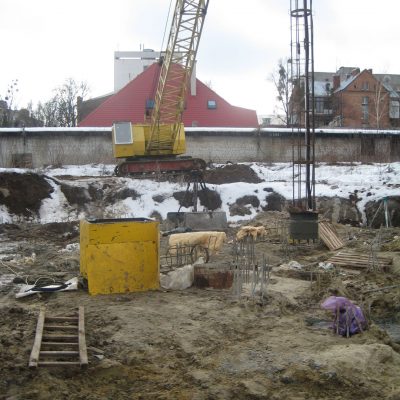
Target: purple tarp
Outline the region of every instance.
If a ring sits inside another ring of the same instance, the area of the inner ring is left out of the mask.
[[[333,327],[334,332],[343,336],[349,336],[361,332],[367,328],[367,322],[359,306],[357,306],[348,299],[344,297],[329,296],[321,305],[321,307],[332,312],[334,316]]]

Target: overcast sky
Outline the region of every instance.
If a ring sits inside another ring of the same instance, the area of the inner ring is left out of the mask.
[[[54,88],[62,84],[68,78],[87,82],[91,90],[91,96],[98,96],[113,91],[113,52],[117,50],[125,51],[139,50],[141,44],[158,51],[162,41],[170,0],[0,0],[0,36],[1,40],[0,95],[3,99],[9,83],[15,79],[19,79],[18,107],[24,107],[31,100],[35,103],[49,99]],[[254,109],[260,114],[270,114],[274,111],[276,92],[269,78],[277,66],[278,60],[290,56],[290,0],[211,0],[198,52],[197,77],[204,82],[210,82],[215,91],[233,105]],[[400,56],[398,50],[400,4],[399,0],[313,0],[315,71],[334,71],[341,66],[357,66],[361,68],[372,68],[374,72],[400,74]]]

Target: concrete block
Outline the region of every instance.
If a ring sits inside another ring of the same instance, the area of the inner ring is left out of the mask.
[[[177,226],[183,226],[191,229],[194,231],[205,231],[203,230],[212,231],[212,230],[221,231],[226,230],[228,226],[227,221],[227,217],[225,212],[215,212],[171,212],[167,214],[167,218]]]

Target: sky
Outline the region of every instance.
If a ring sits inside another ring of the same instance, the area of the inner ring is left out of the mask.
[[[9,84],[18,78],[18,91],[14,103],[19,108],[27,106],[28,102],[46,101],[52,96],[53,90],[69,78],[88,83],[90,90],[90,98],[112,92],[113,88],[114,51],[138,51],[141,45],[158,51],[161,46],[169,8],[170,0],[70,0],[66,1],[44,0],[0,0],[0,24],[1,50],[0,79],[0,98],[4,98]],[[277,70],[278,61],[290,56],[290,0],[210,0],[209,6],[197,57],[197,76],[200,80],[211,84],[212,89],[233,105],[253,109],[260,115],[273,114],[276,108],[276,91],[269,77]],[[372,68],[375,73],[400,74],[400,57],[397,53],[398,18],[400,7],[398,0],[383,0],[379,2],[368,0],[319,0],[313,2],[314,34],[314,59],[316,71],[335,71],[341,66]]]

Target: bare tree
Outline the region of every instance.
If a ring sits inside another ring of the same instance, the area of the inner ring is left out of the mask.
[[[376,127],[379,130],[381,127],[381,123],[382,119],[388,112],[389,94],[387,90],[384,86],[383,83],[378,80],[373,92],[372,97],[373,113],[373,117],[375,121]]]
[[[19,91],[18,84],[18,79],[14,79],[8,85],[6,94],[3,101],[3,106],[1,109],[1,126],[6,127],[10,127],[14,126],[15,118],[14,108],[16,107],[16,96]],[[0,100],[2,100],[1,95]]]
[[[290,112],[291,88],[291,84],[288,72],[288,65],[290,62],[289,58],[284,60],[280,59],[278,63],[278,67],[276,71],[270,75],[270,81],[272,81],[276,89],[278,94],[276,98],[279,104],[277,113],[279,118],[283,121],[286,126],[289,126],[290,122]],[[279,117],[279,112],[283,113],[284,117]]]
[[[84,82],[77,82],[71,78],[68,78],[63,84],[54,90],[54,96],[48,101],[43,103],[39,103],[35,112],[35,118],[41,120],[44,126],[50,126],[73,127],[77,125],[77,119],[78,115],[77,106],[77,98],[80,97],[85,98],[89,92],[88,84]]]
[[[52,99],[44,103],[39,102],[36,109],[33,113],[34,117],[41,122],[43,126],[51,127],[59,126],[58,119],[58,108],[57,103],[53,97]]]
[[[63,85],[56,90],[56,99],[58,106],[58,117],[60,126],[64,126],[71,127],[76,126],[77,122],[77,100],[78,96],[84,99],[88,95],[89,91],[88,85],[83,82],[78,83],[71,78],[68,78]]]

